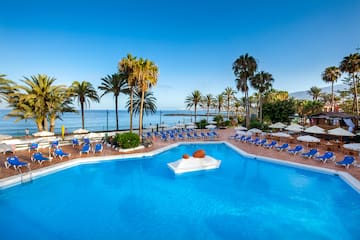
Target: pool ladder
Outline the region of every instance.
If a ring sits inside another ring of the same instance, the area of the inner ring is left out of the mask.
[[[32,172],[30,168],[29,167],[29,171],[25,172],[21,172],[23,171],[19,168],[20,176],[22,185],[23,183],[27,183],[32,181]]]

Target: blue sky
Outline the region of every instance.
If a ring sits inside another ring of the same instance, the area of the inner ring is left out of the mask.
[[[158,102],[158,109],[183,109],[185,97],[195,90],[199,90],[204,94],[218,95],[228,86],[236,88],[232,68],[232,64],[236,58],[243,54],[248,53],[257,59],[259,70],[270,72],[275,79],[274,88],[291,92],[303,90],[307,90],[312,86],[322,87],[327,86],[321,79],[321,73],[326,67],[339,64],[343,57],[355,52],[360,45],[359,17],[360,11],[360,1],[356,0],[246,1],[193,1],[188,0],[178,1],[87,1],[28,1],[4,0],[1,5],[2,12],[0,16],[0,73],[5,74],[12,80],[18,81],[24,77],[42,73],[56,78],[58,84],[70,85],[74,80],[91,82],[96,87],[100,85],[102,77],[117,71],[117,63],[128,53],[154,61],[159,66],[160,72],[157,86],[153,90]],[[100,104],[91,103],[91,109],[114,109],[113,98],[109,95],[101,100]],[[124,108],[125,97],[121,96],[120,109]]]

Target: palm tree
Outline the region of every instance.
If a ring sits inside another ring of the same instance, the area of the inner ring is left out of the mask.
[[[334,109],[334,82],[335,82],[340,78],[341,74],[341,72],[339,68],[335,66],[331,66],[331,67],[326,68],[324,72],[322,74],[322,79],[327,83],[331,83],[331,92],[332,96],[331,101],[331,110],[333,113]]]
[[[248,99],[248,80],[253,76],[257,69],[257,65],[256,61],[254,57],[250,56],[246,53],[245,55],[242,55],[238,58],[237,58],[233,64],[232,68],[236,77],[237,89],[245,94],[245,98],[246,120],[246,127],[249,127],[250,121],[250,109]]]
[[[212,95],[213,94],[208,94],[204,96],[203,96],[200,103],[201,105],[201,107],[206,108],[207,112],[207,120],[208,122],[209,112],[211,107],[213,103],[214,99]]]
[[[144,101],[144,105],[143,110],[146,116],[150,114],[155,114],[157,110],[156,101],[158,100],[154,97],[153,92],[149,91],[147,91],[145,92]],[[130,100],[128,100],[126,105],[128,109],[128,112],[132,111],[130,110],[132,109],[135,115],[140,114],[141,102],[142,97],[141,94],[142,94],[141,91],[135,91],[133,102],[133,106],[131,109],[131,104]]]
[[[345,72],[349,74],[349,77],[351,77],[353,81],[354,95],[354,101],[356,109],[356,114],[359,115],[358,93],[357,90],[358,84],[357,77],[357,73],[360,72],[360,55],[359,53],[349,54],[351,55],[344,57],[344,58],[340,64],[340,68],[341,72]]]
[[[116,74],[108,75],[100,80],[102,80],[101,86],[97,87],[104,92],[102,94],[100,97],[104,96],[104,95],[109,93],[113,93],[115,100],[115,104],[116,124],[116,130],[119,130],[118,121],[118,100],[120,93],[128,93],[128,88],[126,75],[122,73],[114,73]],[[132,109],[132,104],[131,107]]]
[[[263,101],[262,99],[265,92],[272,88],[272,83],[274,80],[271,74],[267,72],[261,71],[250,78],[250,82],[253,88],[254,88],[258,90],[259,104],[259,110],[260,120],[261,124],[263,122],[262,109],[262,105]]]
[[[137,61],[136,57],[134,57],[130,54],[129,54],[125,57],[119,62],[119,66],[118,67],[120,72],[122,72],[126,75],[128,83],[128,87],[129,89],[128,93],[130,97],[130,132],[132,132],[133,128],[133,113],[134,111],[132,110],[133,106],[133,97],[134,89],[137,85],[137,80],[138,82],[137,76],[134,70]]]
[[[224,97],[225,95],[227,106],[226,105],[227,113],[227,119],[229,119],[229,115],[231,102],[234,98],[236,92],[230,87],[227,87],[223,93]]]
[[[7,79],[5,74],[0,74],[0,103],[2,98],[3,100],[7,99],[8,95],[9,94],[11,90],[11,86],[9,86],[13,84],[13,82]]]
[[[82,81],[81,83],[77,81],[72,82],[71,91],[72,93],[74,98],[77,98],[78,102],[79,103],[81,108],[82,122],[82,128],[86,128],[84,126],[84,105],[90,105],[90,101],[92,101],[99,102],[100,100],[98,95],[95,89],[91,83],[86,81]]]
[[[196,90],[191,93],[191,94],[187,96],[185,100],[186,108],[190,109],[190,108],[194,107],[194,119],[196,123],[197,111],[197,106],[201,103],[202,97],[202,96],[199,90]]]
[[[10,117],[16,117],[17,121],[27,119],[33,119],[37,125],[38,131],[48,130],[48,119],[50,122],[50,131],[54,131],[56,119],[61,117],[64,112],[73,112],[76,110],[70,106],[72,103],[70,94],[65,85],[54,85],[55,78],[51,78],[45,75],[38,74],[37,76],[32,76],[21,81],[26,85],[14,85],[12,88],[12,92],[9,96],[8,100],[10,105],[13,109],[7,116]]]
[[[224,103],[224,95],[222,94],[220,94],[216,96],[214,103],[218,111],[218,114],[220,114],[222,108]]]
[[[312,96],[313,100],[313,101],[317,101],[318,99],[321,95],[321,88],[319,88],[315,86],[314,86],[310,88],[311,89],[306,92],[311,96]]]
[[[139,125],[139,135],[141,139],[142,133],[142,126],[144,103],[145,92],[150,88],[156,85],[158,78],[158,68],[155,64],[155,63],[147,59],[143,60],[145,59],[140,58],[135,64],[133,68],[133,72],[136,77],[137,81],[137,86],[139,90],[140,92],[141,90],[141,97],[142,97],[140,106]]]

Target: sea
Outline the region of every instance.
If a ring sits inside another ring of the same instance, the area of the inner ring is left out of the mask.
[[[162,111],[158,111],[154,114],[150,115],[144,115],[143,120],[143,128],[151,128],[151,126],[161,125],[170,127],[179,124],[186,124],[194,121],[193,111],[187,110],[166,110]],[[85,110],[85,129],[92,131],[107,131],[116,130],[116,125],[115,110]],[[16,118],[9,118],[5,116],[11,111],[3,109],[4,110],[0,110],[0,135],[24,136],[26,128],[30,130],[30,134],[34,133],[38,131],[35,123],[31,119],[15,122]],[[77,113],[65,113],[56,121],[55,128],[55,134],[61,134],[61,128],[63,124],[66,132],[70,133],[75,130],[81,128],[81,115],[80,111]],[[119,130],[128,130],[130,127],[130,117],[128,112],[124,110],[119,110]],[[133,115],[133,128],[135,129],[139,127],[139,115]],[[206,116],[197,116],[197,120],[206,119]],[[197,114],[206,114],[205,111],[198,111]]]

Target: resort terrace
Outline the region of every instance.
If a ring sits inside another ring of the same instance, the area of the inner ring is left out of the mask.
[[[158,138],[153,138],[151,147],[143,148],[125,152],[121,152],[104,144],[104,149],[102,152],[94,154],[92,151],[88,154],[79,154],[81,146],[64,145],[62,146],[63,151],[71,154],[70,158],[64,158],[61,160],[58,158],[53,158],[51,162],[47,161],[41,164],[31,161],[31,156],[34,152],[30,152],[26,149],[22,150],[17,150],[15,154],[10,153],[2,154],[0,156],[0,180],[6,180],[6,178],[20,174],[18,171],[11,167],[9,168],[5,168],[5,162],[7,157],[15,155],[22,161],[30,163],[31,172],[41,168],[46,168],[51,170],[51,166],[59,167],[59,164],[68,162],[70,160],[94,157],[100,161],[106,157],[111,156],[118,156],[122,158],[128,156],[135,154],[147,153],[162,149],[174,143],[174,141],[164,141]],[[335,164],[335,161],[328,161],[324,163],[321,161],[302,157],[301,154],[294,155],[290,154],[286,151],[279,151],[275,149],[270,149],[241,141],[230,139],[230,136],[234,135],[235,131],[234,128],[216,130],[219,136],[220,137],[209,140],[189,140],[177,141],[175,142],[216,141],[223,141],[231,143],[232,145],[241,150],[253,155],[276,159],[283,161],[328,169],[350,173],[355,178],[360,181],[360,168],[353,165],[347,168]],[[343,160],[344,156],[350,154],[354,155],[356,160],[358,160],[357,152],[345,152],[340,147],[334,151],[337,161]],[[327,145],[322,142],[314,147],[317,148],[321,154],[329,150]],[[315,146],[308,147],[306,143],[302,142],[294,142],[289,144],[291,148],[298,144],[304,146],[304,152]],[[45,156],[49,154],[48,148],[43,148],[38,150]],[[29,170],[23,167],[22,171],[25,176]],[[181,158],[181,156],[176,157]]]

